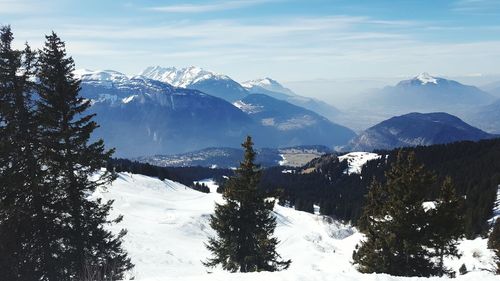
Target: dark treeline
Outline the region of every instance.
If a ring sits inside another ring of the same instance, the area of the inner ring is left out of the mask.
[[[192,190],[193,189],[204,193],[210,193],[210,189],[209,188],[206,184],[197,182],[196,182],[191,185]]]
[[[366,193],[367,187],[371,181],[356,175],[350,175],[343,173],[347,168],[347,162],[339,162],[336,156],[330,155],[313,161],[304,168],[307,173],[301,173],[299,169],[294,173],[282,173],[283,167],[275,167],[264,170],[261,187],[269,191],[279,190],[280,198],[280,204],[285,205],[293,206],[298,210],[312,212],[313,208],[313,203],[319,205],[321,214],[330,216],[345,221],[351,221],[355,222],[360,215],[363,202],[363,198]],[[312,167],[308,168],[310,164],[313,167],[315,163],[319,166],[316,168]]]
[[[383,183],[385,182],[384,174],[396,158],[398,150],[376,152],[388,156],[377,160],[372,160],[365,165],[360,175],[356,174],[349,175],[345,174],[346,163],[338,162],[334,156],[324,156],[312,164],[307,165],[305,169],[313,170],[306,174],[294,173],[282,173],[283,167],[276,167],[268,169],[264,172],[261,186],[268,190],[281,190],[282,203],[293,205],[302,210],[312,210],[312,204],[318,204],[322,214],[329,215],[342,220],[356,223],[360,216],[368,188],[374,178]],[[403,151],[414,151],[418,162],[424,164],[427,169],[435,173],[440,183],[448,176],[452,179],[458,195],[466,198],[464,207],[465,231],[468,238],[480,234],[485,234],[489,226],[487,222],[491,215],[500,178],[500,139],[494,139],[477,142],[466,141],[448,144],[403,149]],[[425,196],[429,200],[435,199],[439,190],[439,185],[428,189]]]

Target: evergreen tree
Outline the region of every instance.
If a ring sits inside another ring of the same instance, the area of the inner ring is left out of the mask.
[[[55,267],[61,254],[61,246],[55,234],[62,232],[56,223],[58,217],[52,212],[55,199],[52,190],[44,188],[43,179],[44,174],[38,161],[40,149],[38,127],[34,114],[32,94],[34,90],[33,76],[36,57],[27,44],[23,51],[12,50],[11,45],[13,36],[9,26],[0,29],[0,116],[1,120],[0,133],[0,263],[0,271],[5,279],[12,280],[56,280],[59,276]]]
[[[295,202],[295,209],[301,211],[312,213],[314,213],[314,206],[313,202],[307,199],[298,198]]]
[[[488,243],[488,248],[493,250],[495,254],[496,272],[496,274],[500,274],[500,218],[497,218],[495,222],[492,230],[489,236]]]
[[[12,166],[14,162],[14,156],[12,155],[13,145],[12,141],[14,132],[14,110],[16,86],[18,78],[16,74],[20,67],[20,55],[11,48],[13,37],[10,27],[6,26],[1,28],[0,33],[0,139],[0,272],[6,272],[6,278],[11,279],[17,277],[19,257],[16,253],[16,249],[21,247],[20,239],[16,239],[18,232],[18,225],[22,221],[17,216],[20,208],[18,199],[19,187],[9,180],[15,172]]]
[[[361,272],[374,272],[402,276],[430,276],[433,272],[433,265],[429,258],[430,254],[427,234],[428,230],[427,214],[421,204],[425,201],[426,190],[436,178],[424,169],[423,165],[417,165],[414,153],[405,154],[400,151],[396,161],[386,173],[386,183],[382,185],[373,184],[368,197],[368,201],[362,216],[364,221],[363,226],[367,238],[353,255],[354,260]]]
[[[45,45],[39,54],[39,64],[37,70],[39,100],[37,104],[38,114],[41,129],[42,151],[42,160],[46,168],[46,183],[53,190],[58,201],[57,211],[65,215],[60,218],[63,229],[60,241],[64,246],[63,261],[55,267],[64,269],[65,275],[57,280],[72,280],[83,277],[91,269],[104,278],[112,280],[121,279],[124,273],[133,266],[120,244],[125,231],[116,236],[104,228],[104,225],[120,222],[121,217],[109,221],[108,216],[112,203],[98,200],[87,200],[87,196],[97,189],[109,183],[116,177],[112,172],[100,170],[105,166],[113,151],[106,151],[102,140],[93,143],[89,142],[91,134],[97,127],[92,115],[84,114],[90,105],[90,100],[86,100],[79,96],[80,82],[73,76],[74,66],[73,58],[66,56],[65,43],[54,33],[46,37]]]
[[[258,166],[254,163],[256,155],[251,138],[249,136],[242,145],[245,150],[244,158],[236,172],[236,176],[229,179],[225,185],[223,196],[226,204],[216,204],[215,212],[210,219],[210,225],[217,232],[217,237],[211,237],[206,245],[213,255],[204,264],[208,267],[214,267],[220,264],[223,269],[233,272],[276,271],[288,268],[291,260],[283,261],[276,251],[277,239],[273,235],[277,223],[272,213],[275,202],[266,198],[266,195],[257,188],[261,174]]]
[[[371,184],[366,199],[365,207],[357,225],[362,232],[366,234],[367,238],[365,242],[360,247],[356,246],[356,249],[353,254],[353,259],[356,264],[359,264],[359,271],[366,273],[387,273],[390,267],[390,262],[393,254],[389,252],[388,243],[385,238],[389,236],[388,230],[383,223],[384,213],[383,207],[387,199],[387,193],[385,188],[378,182],[374,179]]]
[[[437,275],[442,276],[445,274],[452,276],[454,272],[444,267],[444,257],[447,256],[460,257],[458,249],[458,240],[463,236],[464,230],[464,223],[462,215],[462,202],[459,197],[456,196],[455,189],[452,183],[451,178],[447,177],[444,181],[441,187],[439,196],[436,203],[435,209],[429,210],[430,220],[430,239],[434,251],[433,255],[437,257],[438,261],[436,265]]]

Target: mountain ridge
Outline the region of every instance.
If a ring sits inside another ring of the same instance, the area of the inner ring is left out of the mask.
[[[439,144],[447,143],[464,140],[470,140],[474,141],[496,137],[466,123],[459,118],[450,114],[442,112],[430,113],[418,113],[414,112],[398,116],[392,117],[373,126],[364,131],[352,140],[341,150],[348,151],[371,151],[381,149],[391,149],[399,147]]]
[[[183,153],[212,146],[239,147],[241,140],[247,135],[251,135],[259,142],[259,147],[277,147],[301,145],[326,145],[330,147],[345,144],[354,133],[347,128],[334,124],[323,117],[300,107],[263,95],[258,100],[267,100],[266,108],[271,110],[266,111],[267,117],[280,122],[280,126],[271,126],[249,112],[245,112],[222,98],[216,97],[198,90],[173,86],[167,83],[141,76],[128,76],[120,72],[108,70],[100,71],[81,70],[76,72],[75,76],[81,78],[82,96],[92,100],[90,111],[97,114],[96,121],[102,126],[96,130],[95,138],[104,138],[110,147],[116,147],[118,157],[134,157],[159,154]],[[336,132],[347,132],[347,136],[342,133],[337,136]],[[246,99],[254,95],[245,95]],[[304,120],[309,122],[296,123]]]

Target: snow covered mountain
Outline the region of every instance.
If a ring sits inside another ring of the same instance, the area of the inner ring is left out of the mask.
[[[276,137],[281,137],[280,143],[286,143],[287,146],[293,146],[303,144],[316,144],[330,146],[340,145],[346,142],[356,134],[350,129],[334,123],[323,117],[313,112],[291,104],[285,101],[279,100],[263,94],[252,94],[247,96],[243,99],[234,103],[234,105],[246,113],[257,122],[267,128],[279,131],[281,133]]]
[[[446,113],[429,113],[425,114],[419,113],[410,113],[405,115],[394,117],[384,121],[366,130],[349,142],[349,144],[342,150],[349,151],[371,151],[375,149],[390,149],[400,147],[404,147],[422,145],[440,144],[466,140],[476,141],[482,139],[487,139],[495,136],[471,126],[454,116]]]
[[[241,85],[251,93],[258,94],[265,94],[280,100],[286,101],[294,105],[302,107],[315,112],[333,121],[339,116],[340,112],[337,108],[320,100],[298,95],[291,90],[285,87],[275,80],[266,77],[261,79],[252,80],[244,82]]]
[[[214,204],[223,200],[220,194],[214,193],[217,187],[211,180],[202,180],[211,188],[211,193],[206,194],[198,192],[178,183],[169,180],[161,181],[155,178],[127,173],[120,173],[117,178],[108,188],[97,190],[91,197],[114,201],[111,217],[123,215],[123,222],[111,227],[117,234],[123,227],[129,231],[124,238],[124,246],[136,266],[131,273],[138,281],[180,280],[189,281],[205,280],[210,281],[236,280],[293,281],[312,281],[329,280],[350,281],[354,280],[373,281],[377,280],[392,281],[415,280],[415,278],[394,277],[383,274],[359,274],[351,263],[353,250],[362,238],[361,234],[351,227],[340,223],[328,217],[307,213],[276,205],[274,212],[277,219],[277,226],[275,234],[281,242],[276,250],[285,258],[293,260],[289,269],[281,272],[239,273],[224,272],[220,269],[208,270],[200,263],[210,255],[204,244],[209,236],[215,235],[208,223],[209,215],[213,213]],[[471,272],[465,275],[457,275],[456,281],[471,281],[475,280],[490,281],[497,280],[495,275],[481,270],[490,266],[492,254],[486,247],[486,239],[465,240],[458,246],[463,255],[460,259],[446,260],[446,265],[456,270],[464,263]],[[424,279],[430,281],[444,280],[437,277]]]
[[[324,102],[316,99],[300,96],[296,94],[273,79],[269,78],[258,79],[244,82],[240,84],[226,75],[208,71],[198,67],[192,66],[180,69],[173,67],[169,67],[151,66],[142,71],[140,75],[156,80],[168,83],[174,86],[179,87],[199,90],[206,93],[227,100],[225,101],[234,102],[242,99],[250,93],[265,94],[280,100],[283,100],[295,105],[311,110],[332,120],[339,115],[340,111],[335,107]]]
[[[433,111],[444,111],[456,109],[457,107],[464,106],[484,105],[489,103],[493,100],[492,96],[476,87],[465,85],[455,81],[429,75],[428,73],[422,73],[412,79],[399,82],[397,85],[386,87],[379,92],[373,94],[373,101],[375,105],[382,106],[395,107],[401,110],[418,111],[422,111],[426,112]]]
[[[286,96],[290,96],[297,95],[293,91],[285,87],[275,80],[267,77],[243,82],[241,85],[252,93],[257,93],[266,94],[266,92],[270,92],[273,94],[282,94]]]
[[[370,90],[359,96],[354,103],[352,107],[345,111],[337,120],[343,124],[359,131],[364,130],[394,116],[402,115],[412,112],[445,112],[456,116],[473,124],[483,129],[478,123],[472,123],[471,114],[476,108],[490,104],[495,99],[490,94],[474,86],[465,85],[455,81],[433,76],[427,73],[422,73],[410,79],[401,81],[392,86],[387,86],[381,89],[376,89]]]
[[[225,75],[212,72],[196,67],[192,66],[180,69],[173,67],[164,68],[159,66],[153,66],[147,68],[140,73],[141,76],[144,76],[154,80],[165,82],[174,86],[179,87],[198,90],[213,96],[221,98],[230,102],[233,102],[242,98],[249,93],[238,83]]]
[[[332,123],[325,118],[307,110],[263,95],[258,100],[267,100],[267,104],[260,104],[255,100],[251,100],[255,107],[265,106],[265,110],[256,115],[246,109],[238,107],[222,99],[197,90],[178,87],[143,76],[129,77],[121,73],[109,70],[103,71],[77,70],[74,74],[82,80],[82,96],[92,100],[91,112],[97,113],[96,120],[101,127],[95,133],[95,137],[104,139],[109,147],[117,147],[117,157],[133,157],[162,154],[174,154],[197,150],[209,147],[238,147],[245,136],[249,134],[253,136],[259,147],[286,147],[300,145],[325,145],[330,147],[346,143],[354,134],[348,129]],[[266,114],[267,121],[263,121],[262,114]],[[243,102],[251,103],[243,98]]]
[[[249,133],[258,131],[255,127],[255,122],[240,110],[222,99],[194,90],[174,87],[166,83],[146,78],[142,76],[130,77],[114,71],[80,71],[76,73],[82,78],[82,96],[92,99],[91,112],[97,113],[96,120],[101,127],[95,132],[95,137],[103,138],[108,146],[117,148],[116,156],[123,157],[129,157],[163,153],[172,153],[195,150],[210,146],[238,146],[244,136]]]

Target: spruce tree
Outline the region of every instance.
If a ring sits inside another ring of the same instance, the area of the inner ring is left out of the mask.
[[[384,212],[383,207],[387,199],[387,191],[379,182],[374,179],[371,184],[368,192],[366,196],[366,200],[364,209],[358,223],[359,230],[366,234],[366,241],[354,251],[353,256],[354,262],[359,265],[358,270],[364,273],[387,273],[390,267],[390,262],[392,254],[389,251],[388,243],[385,238],[389,235],[388,230],[383,223]]]
[[[115,175],[109,171],[100,170],[105,166],[113,151],[105,149],[103,141],[90,142],[91,133],[98,127],[93,120],[94,115],[84,113],[90,106],[90,101],[79,96],[80,82],[73,76],[74,66],[73,58],[67,56],[64,42],[54,33],[46,37],[45,45],[39,54],[39,62],[37,74],[39,81],[37,90],[40,96],[37,106],[41,130],[42,150],[42,160],[46,168],[47,182],[51,189],[57,191],[56,195],[59,201],[58,212],[65,213],[61,220],[63,229],[61,241],[65,249],[63,254],[64,262],[56,266],[64,269],[66,276],[57,280],[72,280],[84,277],[91,270],[103,278],[112,280],[121,279],[124,273],[133,266],[120,244],[125,231],[115,237],[104,225],[120,222],[121,217],[109,221],[108,216],[113,201],[103,203],[99,200],[86,200],[97,188],[102,188],[113,180]]]
[[[228,180],[224,187],[223,197],[225,200],[225,204],[216,204],[215,212],[210,218],[210,225],[215,231],[218,236],[210,238],[206,246],[212,253],[212,257],[203,264],[208,267],[222,266],[223,269],[233,272],[277,271],[285,269],[290,265],[291,260],[283,261],[276,251],[278,240],[273,235],[276,225],[276,220],[272,213],[275,202],[266,198],[266,194],[257,188],[261,173],[258,165],[254,163],[256,155],[251,137],[248,137],[242,145],[245,151],[243,160],[236,171],[236,175]]]
[[[13,278],[17,276],[18,269],[15,265],[20,261],[16,253],[16,248],[20,248],[21,243],[16,237],[18,232],[17,225],[21,222],[16,218],[18,207],[18,198],[19,186],[16,186],[10,179],[15,172],[12,166],[14,158],[12,154],[13,146],[12,140],[14,131],[14,111],[15,91],[17,77],[16,73],[20,67],[20,56],[11,47],[13,36],[9,26],[1,27],[0,34],[0,272],[6,272],[6,278]]]
[[[386,173],[386,183],[382,185],[373,184],[368,197],[368,201],[362,215],[364,223],[363,227],[367,238],[353,255],[354,260],[361,272],[368,272],[385,273],[400,276],[430,276],[433,272],[433,264],[430,260],[429,243],[426,233],[428,232],[428,218],[422,204],[425,200],[426,189],[434,182],[435,177],[424,169],[423,165],[416,164],[414,153],[405,154],[400,151],[397,156],[397,160]]]
[[[435,208],[428,211],[430,218],[430,227],[429,232],[431,245],[434,250],[433,256],[437,257],[436,272],[438,276],[448,275],[453,276],[454,274],[452,270],[446,268],[443,261],[445,256],[460,257],[458,249],[458,240],[463,236],[464,230],[464,221],[462,215],[462,200],[456,195],[454,187],[452,183],[451,178],[447,177],[444,181],[440,189],[439,196],[436,202]]]
[[[23,51],[18,51],[11,48],[13,36],[9,26],[0,29],[0,116],[1,120],[0,135],[0,271],[5,279],[12,280],[56,280],[60,277],[55,266],[61,256],[61,246],[56,234],[62,232],[57,223],[59,217],[52,211],[56,201],[53,191],[45,188],[43,180],[44,174],[39,162],[40,152],[40,147],[37,121],[34,115],[34,108],[32,94],[34,90],[33,76],[36,57],[27,44]]]

